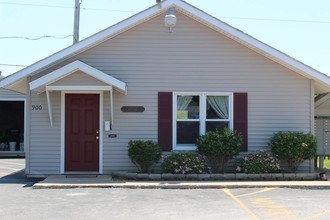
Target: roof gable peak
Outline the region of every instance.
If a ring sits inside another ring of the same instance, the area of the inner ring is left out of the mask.
[[[307,78],[312,79],[321,84],[324,89],[330,91],[330,78],[326,75],[304,64],[281,52],[267,45],[231,26],[195,7],[182,0],[165,0],[161,2],[161,8],[157,4],[141,12],[136,14],[131,17],[116,24],[85,39],[74,45],[68,47],[60,51],[21,70],[10,76],[5,78],[0,81],[0,87],[4,87],[6,88],[25,77],[36,74],[46,68],[50,67],[63,60],[82,52],[111,38],[160,14],[166,11],[170,7],[175,7],[179,11],[197,20],[203,24],[217,31],[264,56],[298,73]]]

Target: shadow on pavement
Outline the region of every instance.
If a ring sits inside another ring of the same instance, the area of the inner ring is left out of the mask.
[[[25,174],[25,169],[23,169],[18,171],[2,177],[0,179],[0,184],[24,184],[23,188],[24,187],[30,187],[34,185],[34,184],[43,180],[45,178],[27,178]]]

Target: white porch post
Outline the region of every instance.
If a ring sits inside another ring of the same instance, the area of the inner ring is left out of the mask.
[[[53,119],[52,115],[51,102],[50,97],[49,90],[46,89],[47,104],[48,106],[49,116],[51,128],[53,125]]]
[[[113,88],[111,85],[110,94],[110,105],[111,117],[110,115],[111,120],[110,124],[110,128],[112,131],[112,128],[114,121],[113,105]]]

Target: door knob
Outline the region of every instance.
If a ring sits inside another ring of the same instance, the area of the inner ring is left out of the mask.
[[[99,136],[96,136],[97,141],[99,138]]]

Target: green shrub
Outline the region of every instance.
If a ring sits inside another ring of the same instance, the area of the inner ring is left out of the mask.
[[[239,161],[239,166],[237,167],[237,171],[247,173],[258,173],[256,174],[263,173],[276,173],[280,172],[280,164],[279,159],[272,154],[272,153],[261,150],[261,151],[254,153],[249,154],[243,158]]]
[[[317,148],[317,144],[315,136],[311,134],[305,134],[300,132],[285,131],[287,132],[281,132],[275,133],[271,139],[269,144],[271,148],[273,153],[283,160],[287,161],[289,167],[291,171],[296,171],[300,164],[305,160],[314,158],[316,154]]]
[[[160,160],[162,151],[161,146],[156,143],[152,141],[146,141],[138,140],[132,141],[131,139],[128,144],[129,149],[128,150],[128,154],[132,162],[138,167],[140,172],[147,173],[150,171],[150,168],[152,164],[157,162]]]
[[[201,156],[196,153],[173,153],[172,155],[166,156],[161,166],[162,171],[163,173],[184,174],[195,174],[208,173],[209,170],[206,163]]]
[[[231,159],[235,156],[239,154],[243,141],[241,134],[238,133],[227,128],[222,129],[224,130],[218,130],[214,132],[208,132],[204,135],[200,137],[197,141],[196,146],[197,144],[198,151],[201,155],[205,156],[210,164],[213,172],[219,173],[224,171],[224,165]]]

